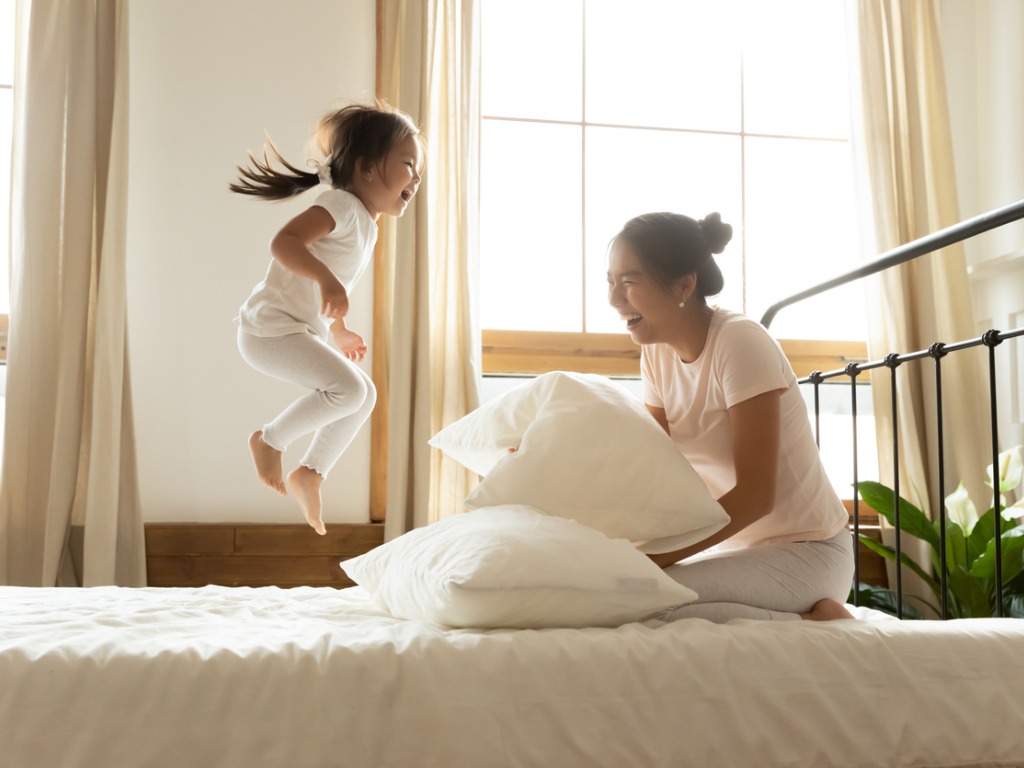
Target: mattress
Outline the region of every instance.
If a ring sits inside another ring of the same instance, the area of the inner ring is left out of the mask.
[[[364,589],[230,588],[210,586],[196,589],[43,589],[0,587],[0,766],[16,768],[75,766],[347,766],[360,767],[611,766],[1010,766],[1024,763],[1024,622],[1006,618],[913,623],[877,618],[819,623],[735,621],[721,626],[693,618],[671,623],[632,623],[614,629],[468,630],[392,618],[376,608]]]

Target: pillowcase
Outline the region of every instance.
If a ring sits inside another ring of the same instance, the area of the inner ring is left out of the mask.
[[[604,376],[553,371],[514,388],[439,432],[429,443],[485,478],[465,500],[468,509],[509,504],[525,504],[551,515],[570,518],[594,528],[612,538],[627,538],[648,553],[669,552],[700,541],[722,528],[730,520],[721,505],[712,498],[704,482],[637,398]]]
[[[340,563],[347,575],[371,594],[376,604],[397,618],[425,620],[461,628],[527,628],[617,626],[697,598],[693,591],[672,579],[627,541],[614,539],[568,519],[549,516],[523,505],[506,505],[456,515],[406,533],[362,555]]]

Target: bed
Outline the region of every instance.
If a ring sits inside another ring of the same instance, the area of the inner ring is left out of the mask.
[[[0,646],[0,766],[15,768],[77,766],[415,766],[419,767],[550,766],[1024,766],[1024,622],[1008,619],[907,622],[862,612],[860,621],[713,624],[696,618],[672,623],[632,622],[615,628],[454,630],[429,622],[393,618],[376,606],[363,588],[229,588],[211,586],[193,589],[64,589],[0,588],[3,613]]]
[[[412,531],[341,564],[356,588],[0,588],[0,768],[87,766],[311,766],[480,768],[488,766],[633,767],[1024,766],[1024,620],[999,618],[912,622],[851,605],[857,621],[660,621],[659,610],[694,599],[694,592],[669,578],[643,554],[686,545],[724,524],[724,512],[636,399],[602,377],[559,373],[539,376],[439,433],[431,442],[484,476],[465,504],[473,510]],[[647,493],[625,492],[613,468],[628,472]]]

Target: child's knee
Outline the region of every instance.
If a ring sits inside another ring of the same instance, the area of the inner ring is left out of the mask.
[[[368,396],[368,389],[367,382],[361,377],[353,377],[335,383],[328,389],[321,390],[323,398],[335,409],[348,412],[354,412],[362,407]],[[375,391],[372,396],[375,398]]]
[[[377,392],[373,383],[369,381],[365,381],[366,388],[366,392],[363,404],[363,409],[367,411],[372,411],[375,406],[377,398]]]

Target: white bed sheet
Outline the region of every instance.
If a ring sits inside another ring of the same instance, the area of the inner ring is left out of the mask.
[[[3,768],[158,766],[326,766],[482,768],[488,766],[600,767],[905,766],[1024,765],[1024,621],[1004,619],[940,622],[857,621],[712,624],[695,618],[660,626],[631,624],[615,629],[469,631],[393,619],[375,609],[363,589],[210,587],[198,589],[33,589],[0,587],[0,764]]]

